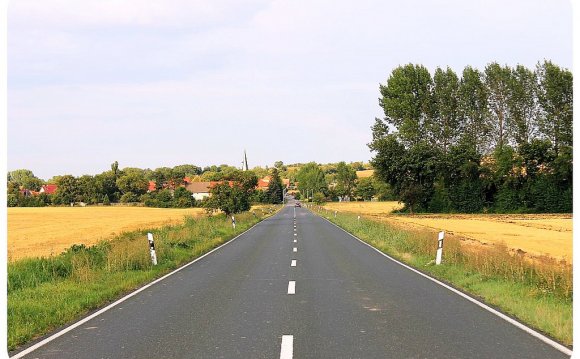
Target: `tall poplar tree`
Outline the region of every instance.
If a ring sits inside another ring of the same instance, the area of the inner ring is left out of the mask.
[[[469,66],[464,68],[458,91],[458,99],[459,113],[462,119],[463,126],[463,130],[461,135],[464,143],[469,143],[475,146],[476,151],[481,154],[490,151],[491,131],[492,129],[490,121],[490,116],[487,104],[487,90],[483,79],[483,75],[480,71]]]
[[[506,133],[509,114],[508,109],[509,83],[511,75],[511,72],[508,66],[503,67],[494,62],[486,66],[485,71],[485,82],[488,94],[488,106],[492,120],[492,135],[496,149],[502,149],[507,142]]]
[[[435,114],[431,119],[428,126],[432,143],[442,149],[443,153],[447,153],[449,146],[455,144],[463,128],[463,124],[460,121],[458,102],[459,80],[456,74],[451,68],[447,67],[445,71],[437,67],[433,77],[434,84],[433,89],[433,97],[435,108]]]

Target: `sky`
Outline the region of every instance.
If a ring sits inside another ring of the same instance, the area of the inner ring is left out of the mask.
[[[328,1],[278,1],[170,0],[151,2],[139,0],[46,0],[40,1],[21,0],[8,2],[7,25],[7,170],[26,168],[45,181],[56,175],[92,175],[106,171],[115,160],[122,167],[152,168],[189,164],[201,166],[225,164],[240,166],[245,149],[250,167],[272,165],[277,160],[285,163],[369,161],[373,156],[366,145],[372,140],[371,128],[375,117],[385,116],[378,104],[380,82],[384,84],[394,68],[408,63],[423,64],[433,72],[436,67],[450,67],[459,73],[468,65],[482,69],[491,61],[512,66],[521,64],[531,68],[545,59],[572,70],[572,6],[569,0],[401,1],[386,0]]]

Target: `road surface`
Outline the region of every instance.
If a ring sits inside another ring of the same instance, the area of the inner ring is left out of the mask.
[[[569,356],[447,289],[388,259],[307,209],[287,206],[281,211],[207,256],[27,354],[24,358],[137,358],[475,358],[565,358]]]

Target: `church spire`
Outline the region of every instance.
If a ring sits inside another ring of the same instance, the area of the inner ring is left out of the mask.
[[[244,157],[242,163],[242,169],[243,171],[247,171],[249,170],[248,165],[246,151],[244,148]]]

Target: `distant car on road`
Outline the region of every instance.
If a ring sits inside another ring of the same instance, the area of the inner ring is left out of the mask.
[[[301,203],[300,202],[296,202],[295,205],[295,207],[301,207]]]

